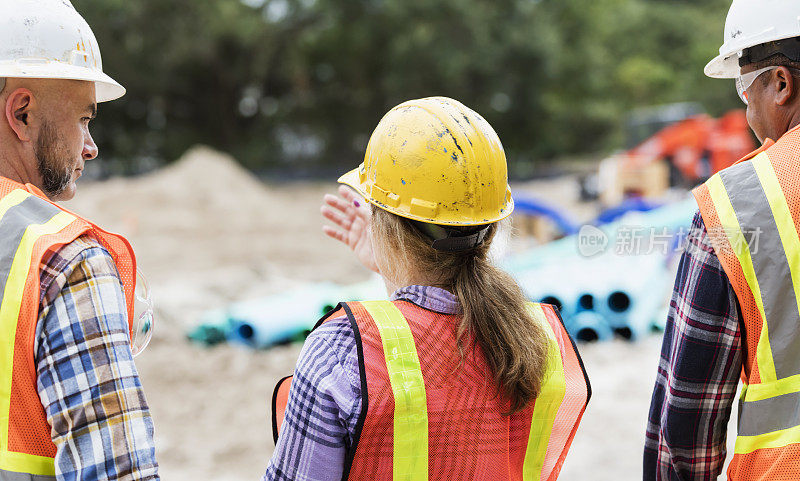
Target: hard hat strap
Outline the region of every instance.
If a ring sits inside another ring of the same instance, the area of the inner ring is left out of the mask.
[[[751,47],[743,50],[739,60],[740,67],[765,60],[777,54],[782,54],[791,61],[800,62],[800,36],[787,39],[769,42]]]
[[[451,227],[434,224],[420,222],[411,220],[410,223],[420,232],[427,237],[432,240],[431,247],[439,251],[448,252],[456,252],[470,250],[480,246],[484,241],[489,230],[490,225],[473,228],[465,228]]]

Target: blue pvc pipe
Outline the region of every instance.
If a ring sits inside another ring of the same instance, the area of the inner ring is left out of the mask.
[[[661,206],[662,204],[652,202],[642,198],[636,197],[627,199],[615,206],[605,210],[598,215],[595,222],[598,225],[607,224],[615,221],[622,217],[629,212],[648,212]]]
[[[318,320],[341,301],[356,301],[368,299],[378,299],[386,296],[382,280],[376,279],[348,286],[340,286],[330,283],[309,284],[289,290],[285,293],[258,299],[234,303],[227,308],[206,313],[197,331],[213,327],[224,332],[228,341],[260,349],[294,340],[311,330]]]
[[[613,335],[612,330],[605,318],[596,312],[592,311],[582,311],[570,317],[568,321],[565,319],[565,324],[570,335],[577,341],[588,342],[609,340]]]
[[[519,196],[515,194],[514,197],[515,211],[525,213],[531,215],[544,217],[550,220],[566,235],[572,235],[578,233],[580,226],[576,221],[564,211],[546,202],[530,197]]]
[[[337,305],[339,301],[340,288],[332,284],[323,283],[305,286],[282,294],[254,300],[236,303],[230,306],[227,311],[228,320],[230,324],[229,341],[260,349],[292,340],[311,330],[327,308]]]
[[[599,295],[598,310],[608,321],[613,331],[624,338],[631,338],[629,323],[629,317],[634,305],[637,301],[636,297],[625,287],[618,284],[609,283],[612,284]]]
[[[670,275],[671,271],[666,270],[661,275],[653,279],[648,283],[646,288],[639,297],[638,302],[630,314],[629,321],[633,334],[634,339],[645,335],[655,329],[663,330],[666,322],[666,313],[664,308],[667,301],[672,292],[671,288],[672,280]]]

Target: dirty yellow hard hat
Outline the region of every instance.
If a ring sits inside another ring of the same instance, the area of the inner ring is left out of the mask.
[[[405,102],[395,107],[384,116],[371,136],[363,163],[356,169],[342,176],[338,181],[355,189],[369,202],[387,211],[406,218],[427,223],[455,226],[478,226],[496,222],[510,215],[514,206],[507,178],[506,157],[500,140],[493,128],[477,113],[455,100],[444,97],[431,97]]]

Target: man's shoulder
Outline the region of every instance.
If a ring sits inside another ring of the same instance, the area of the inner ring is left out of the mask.
[[[720,245],[719,233],[716,229],[711,232],[708,231],[701,211],[697,211],[693,219],[692,224],[688,233],[687,238],[686,252],[694,256],[704,258],[708,256],[716,257],[715,248]],[[720,232],[724,235],[724,230]]]
[[[83,262],[90,262],[92,267],[91,272],[96,275],[109,274],[119,277],[111,255],[108,251],[92,233],[86,233],[69,243],[49,249],[42,258],[40,265],[40,288],[43,301],[47,294],[56,292],[61,289],[78,265]],[[53,286],[55,280],[58,285]]]

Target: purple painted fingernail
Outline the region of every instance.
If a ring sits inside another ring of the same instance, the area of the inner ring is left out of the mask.
[[[360,208],[361,206],[360,204],[357,200],[353,202],[353,203],[356,208]]]

